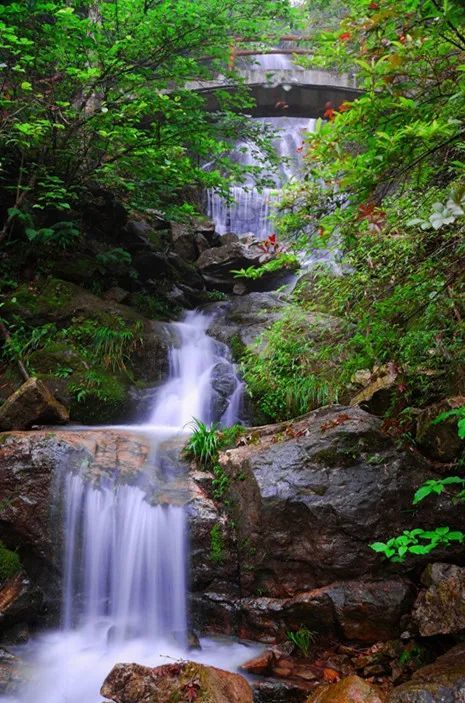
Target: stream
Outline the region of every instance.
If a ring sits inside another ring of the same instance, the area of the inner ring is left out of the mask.
[[[189,549],[185,510],[182,504],[150,504],[141,486],[122,483],[117,477],[101,477],[95,481],[84,472],[74,474],[66,467],[56,467],[56,499],[61,517],[63,578],[60,628],[38,635],[17,651],[30,665],[28,681],[18,697],[1,699],[8,703],[99,703],[99,687],[116,662],[133,662],[155,666],[186,658],[234,671],[262,648],[225,639],[202,639],[201,649],[188,651],[189,619],[187,609]],[[234,369],[228,349],[207,334],[213,316],[191,310],[179,321],[168,325],[173,342],[169,354],[169,375],[165,382],[152,392],[150,413],[141,424],[123,428],[144,433],[153,445],[152,465],[168,485],[174,479],[169,469],[161,466],[160,445],[170,439],[188,435],[193,418],[209,424],[216,421],[226,427],[240,421],[244,386]],[[251,182],[232,188],[233,202],[226,202],[213,192],[208,192],[208,212],[220,234],[231,231],[241,234],[252,232],[257,238],[266,238],[271,232],[273,216],[282,185],[298,173],[300,166],[300,148],[304,131],[313,127],[310,119],[281,117],[268,120],[278,131],[274,146],[283,160],[273,187],[258,191]],[[252,164],[256,161],[247,145],[238,141],[236,156],[244,163]],[[215,390],[221,373],[222,397]]]

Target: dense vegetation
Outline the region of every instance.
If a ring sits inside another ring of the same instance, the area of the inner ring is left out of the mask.
[[[141,344],[141,320],[104,304],[87,301],[68,282],[80,285],[98,296],[113,286],[121,286],[132,293],[130,305],[148,318],[173,316],[180,310],[163,296],[176,279],[184,282],[192,272],[182,261],[176,270],[168,263],[146,283],[135,266],[130,248],[134,235],[123,230],[128,217],[137,222],[155,223],[150,245],[165,256],[170,244],[165,220],[182,220],[198,211],[203,189],[211,184],[221,189],[243,177],[243,168],[229,159],[230,143],[239,132],[251,136],[272,159],[267,132],[239,112],[251,102],[229,64],[232,36],[244,35],[252,42],[278,31],[289,15],[288,0],[204,1],[115,0],[111,2],[72,0],[29,0],[22,2],[5,2],[0,5],[1,60],[0,134],[0,286],[3,347],[1,354],[3,377],[0,396],[4,397],[20,383],[15,362],[26,372],[43,374],[74,408],[73,415],[92,422],[97,418],[82,409],[85,404],[108,419],[124,400],[131,369],[127,359]],[[204,94],[188,89],[192,80],[200,85],[220,72],[239,88],[235,93],[219,91],[217,112],[206,112]]]
[[[399,377],[388,414],[397,416],[411,406],[418,407],[445,396],[463,393],[465,291],[463,273],[465,202],[463,139],[465,124],[465,10],[461,2],[441,2],[437,0],[382,0],[378,2],[355,0],[344,4],[345,15],[335,31],[323,31],[317,35],[315,55],[297,60],[340,70],[356,71],[362,94],[354,102],[326,106],[325,120],[318,121],[316,131],[304,143],[305,179],[289,186],[278,225],[282,236],[297,241],[299,246],[333,248],[336,265],[323,266],[296,290],[295,300],[297,316],[319,309],[340,318],[339,333],[332,331],[325,344],[303,344],[298,317],[283,339],[277,326],[269,333],[266,357],[251,356],[246,362],[246,375],[268,416],[288,416],[318,404],[318,396],[346,399],[355,393],[353,383],[362,369],[372,374],[384,366],[393,369]],[[294,389],[307,382],[310,369],[318,371],[304,402],[296,405]],[[292,358],[292,364],[284,359],[283,353]],[[333,17],[339,14],[335,3]]]

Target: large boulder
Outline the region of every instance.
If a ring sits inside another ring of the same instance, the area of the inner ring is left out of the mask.
[[[387,703],[462,703],[465,699],[465,644],[461,643],[436,660],[435,662],[416,671],[410,681],[395,688],[388,698]]]
[[[273,259],[275,254],[265,252],[255,240],[247,238],[239,241],[231,241],[221,246],[204,250],[197,259],[196,264],[204,279],[208,288],[228,291],[232,291],[237,282],[232,271],[253,267],[257,267]]]
[[[443,462],[454,462],[460,457],[465,448],[465,441],[459,438],[457,430],[457,417],[453,415],[440,422],[435,422],[442,413],[453,411],[465,407],[465,396],[456,396],[441,401],[422,410],[417,417],[416,442],[422,452],[436,460]]]
[[[349,676],[336,683],[320,687],[313,693],[309,697],[307,703],[383,703],[384,697],[381,691],[370,683],[357,676]]]
[[[27,429],[36,424],[63,424],[69,421],[69,411],[63,404],[56,400],[44,383],[36,378],[30,378],[0,406],[0,430],[22,430]]]
[[[232,349],[233,354],[237,356],[247,347],[251,346],[265,330],[270,328],[272,324],[280,318],[287,305],[285,297],[275,292],[253,292],[243,296],[233,297],[228,301],[210,305],[210,309],[216,313],[208,332],[220,341],[229,345]]]
[[[152,668],[135,664],[117,664],[106,678],[101,689],[101,695],[115,703],[171,703],[183,700],[192,701],[197,700],[212,703],[252,703],[253,699],[251,687],[242,676],[212,667],[186,661]]]
[[[413,612],[413,618],[417,625],[422,636],[430,636],[440,634],[457,634],[465,631],[465,568],[445,563],[435,563],[428,566],[422,577],[422,582],[426,586],[418,595]]]
[[[193,580],[193,597],[199,627],[215,630],[215,622],[228,623],[227,630],[270,642],[282,638],[290,626],[298,627],[309,619],[314,628],[330,635],[335,632],[365,642],[388,639],[399,634],[403,616],[409,612],[413,600],[412,587],[407,576],[417,568],[423,557],[409,557],[405,563],[394,564],[387,562],[370,548],[370,543],[386,540],[413,526],[437,527],[447,523],[457,530],[465,528],[465,516],[442,495],[433,504],[426,500],[413,507],[412,498],[416,489],[435,474],[433,466],[420,454],[409,448],[403,449],[382,431],[380,419],[356,407],[333,406],[319,409],[296,421],[250,430],[240,441],[240,446],[223,452],[219,461],[231,484],[227,497],[229,517],[221,534],[225,548],[223,570],[218,572],[215,564],[204,563],[201,579]],[[209,550],[210,532],[195,529],[191,538],[197,553]],[[209,515],[210,530],[216,521],[220,524],[221,508],[213,502]],[[236,564],[234,580],[226,571]],[[438,555],[451,555],[443,548]]]

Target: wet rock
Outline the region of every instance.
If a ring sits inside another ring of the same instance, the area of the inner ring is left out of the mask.
[[[151,668],[135,664],[117,664],[107,677],[101,688],[101,695],[117,703],[170,703],[177,700],[207,700],[211,703],[252,703],[252,691],[246,680],[239,675],[211,667],[191,662],[182,662]]]
[[[183,223],[173,223],[171,225],[171,235],[174,252],[187,261],[195,261],[199,255],[199,251],[197,247],[194,231],[190,225]]]
[[[211,247],[211,244],[202,232],[194,232],[194,238],[196,249],[199,255],[204,251],[205,251]]]
[[[272,650],[266,650],[257,656],[241,665],[240,669],[250,674],[263,675],[271,674],[271,670],[275,658]]]
[[[290,681],[275,679],[267,679],[262,681],[252,682],[255,703],[304,703],[307,699],[310,691],[314,688],[315,684],[309,684],[302,681]]]
[[[30,378],[0,406],[0,430],[20,430],[29,428],[36,424],[62,424],[69,421],[69,410],[54,398],[44,383],[36,378]]]
[[[363,580],[358,582],[346,583],[328,588],[328,594],[334,606],[337,626],[345,639],[368,643],[393,639],[401,634],[401,619],[410,609],[414,595],[413,585],[407,580],[399,578],[386,578],[385,580],[371,582]]]
[[[398,384],[399,372],[394,364],[388,364],[377,367],[368,373],[368,377],[363,377],[361,372],[355,375],[354,380],[355,382],[363,380],[365,383],[364,388],[357,393],[351,400],[351,405],[358,405],[369,412],[382,416],[390,406]]]
[[[373,579],[383,566],[383,560],[368,546],[375,541],[381,541],[410,527],[414,518],[415,523],[436,526],[449,523],[455,530],[465,526],[465,516],[441,496],[432,506],[426,501],[419,503],[412,517],[412,496],[418,486],[434,475],[434,469],[422,455],[398,447],[381,429],[381,420],[357,407],[331,406],[314,411],[298,421],[256,429],[251,433],[249,444],[245,435],[244,445],[226,451],[221,457],[222,467],[230,477],[238,544],[244,545],[240,551],[241,585],[244,593],[254,594],[259,589],[271,597],[289,597],[343,580]],[[391,573],[406,571],[407,565],[389,565]]]
[[[0,694],[7,695],[12,695],[18,692],[21,685],[24,681],[24,664],[20,659],[8,651],[0,647]]]
[[[206,498],[197,498],[202,508],[193,519],[196,555],[192,565],[196,576],[193,588],[198,629],[213,632],[219,620],[228,632],[270,643],[280,641],[289,629],[298,629],[303,624],[327,637],[341,636],[368,643],[390,639],[401,634],[403,616],[410,612],[414,596],[411,583],[406,575],[419,562],[416,558],[401,564],[387,563],[369,547],[372,542],[382,541],[411,527],[412,523],[436,527],[447,523],[454,529],[465,529],[465,516],[441,495],[432,503],[424,501],[416,506],[412,516],[412,497],[417,487],[435,475],[434,467],[419,453],[400,447],[381,430],[381,420],[357,407],[331,406],[317,410],[296,421],[255,428],[244,435],[239,446],[224,452],[220,458],[221,466],[230,479],[228,494],[230,516],[225,519],[223,534],[228,545],[220,577],[215,563],[201,558],[209,550],[211,529],[220,516],[221,507],[212,501],[208,513]],[[440,554],[451,558],[450,548],[442,548]]]
[[[231,291],[236,281],[232,271],[255,266],[260,266],[273,258],[273,254],[267,254],[259,247],[257,242],[241,240],[225,243],[220,246],[203,251],[197,260],[196,264],[209,288]]]
[[[410,681],[395,688],[387,699],[387,703],[462,703],[465,699],[465,644],[461,643],[437,659],[434,663],[417,670]]]
[[[337,683],[326,686],[319,687],[316,691],[309,696],[307,703],[383,703],[384,697],[378,688],[357,676],[348,676]]]
[[[0,624],[3,629],[22,622],[30,622],[38,613],[42,605],[43,599],[43,595],[38,587],[33,585],[27,576],[24,572],[20,572],[5,583],[0,587]]]
[[[247,347],[252,345],[264,331],[282,316],[283,311],[287,304],[284,298],[275,292],[252,292],[242,297],[238,297],[224,303],[216,304],[211,308],[221,311],[221,315],[214,319],[208,333],[232,347],[233,354],[237,355]]]
[[[465,406],[465,396],[455,396],[430,406],[420,412],[417,417],[416,440],[420,450],[432,458],[444,462],[452,462],[457,460],[463,452],[465,446],[465,442],[458,437],[457,428],[457,417],[451,417],[436,424],[432,424],[441,413],[460,408]]]
[[[418,595],[413,612],[413,618],[417,625],[422,636],[430,636],[440,634],[450,634],[459,633],[465,630],[465,568],[451,564],[441,563],[436,563],[428,566],[422,577],[422,581],[426,588]]]
[[[95,480],[118,471],[123,481],[132,482],[138,480],[144,469],[151,465],[152,450],[149,439],[138,433],[108,430],[70,431],[64,429],[52,432],[46,431],[8,433],[0,436],[0,538],[7,546],[17,548],[22,563],[27,571],[45,594],[47,607],[52,610],[59,605],[60,553],[59,532],[50,517],[51,510],[56,504],[57,487],[54,483],[54,474],[59,475],[59,466],[66,466],[70,471],[85,468]],[[144,486],[150,491],[150,486]]]
[[[341,582],[299,594],[292,598],[284,599],[263,597],[259,598],[242,599],[239,604],[241,620],[241,636],[255,638],[265,642],[268,637],[283,638],[289,630],[297,631],[303,622],[312,630],[325,637],[334,638],[342,635],[347,640],[370,643],[383,640],[388,640],[400,634],[400,621],[402,616],[409,612],[414,596],[413,586],[408,580],[400,578],[388,578],[384,580],[373,581],[367,580]]]

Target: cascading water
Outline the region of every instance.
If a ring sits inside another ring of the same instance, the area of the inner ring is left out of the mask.
[[[34,674],[17,699],[3,699],[4,703],[99,703],[99,687],[116,662],[133,661],[153,667],[186,656],[187,616],[186,612],[187,564],[186,516],[183,505],[151,505],[142,487],[123,483],[118,475],[89,479],[84,466],[82,473],[70,473],[64,466],[57,477],[63,512],[63,540],[64,544],[62,618],[61,628],[36,639],[30,646]],[[151,417],[145,424],[128,428],[148,435],[152,439],[154,470],[160,458],[160,444],[168,438],[186,432],[186,425],[195,417],[203,422],[236,420],[239,411],[242,386],[228,358],[227,349],[205,333],[213,317],[189,311],[182,322],[170,324],[175,340],[171,349],[169,379],[156,391]],[[241,646],[212,643],[206,640],[200,652],[189,652],[190,659],[233,669],[246,657]],[[220,386],[230,394],[219,403],[214,385],[218,378],[218,367],[226,374]]]
[[[314,130],[316,120],[308,118],[281,116],[283,117],[254,118],[267,125],[274,131],[273,147],[281,160],[277,171],[265,170],[264,177],[273,181],[274,185],[258,189],[252,176],[247,177],[246,184],[231,186],[229,200],[224,199],[213,188],[207,191],[207,214],[215,223],[217,231],[221,234],[232,232],[239,235],[251,233],[259,239],[264,239],[273,232],[273,218],[276,213],[276,207],[282,196],[281,192],[284,185],[299,177],[302,166],[302,145],[305,134]],[[283,54],[259,55],[254,60],[254,64],[240,69],[245,81],[252,83],[264,76],[271,85],[278,84],[291,85],[299,80],[303,69],[296,66],[288,55]],[[238,141],[231,157],[244,166],[257,166],[263,163],[264,155],[255,152],[250,142]]]

